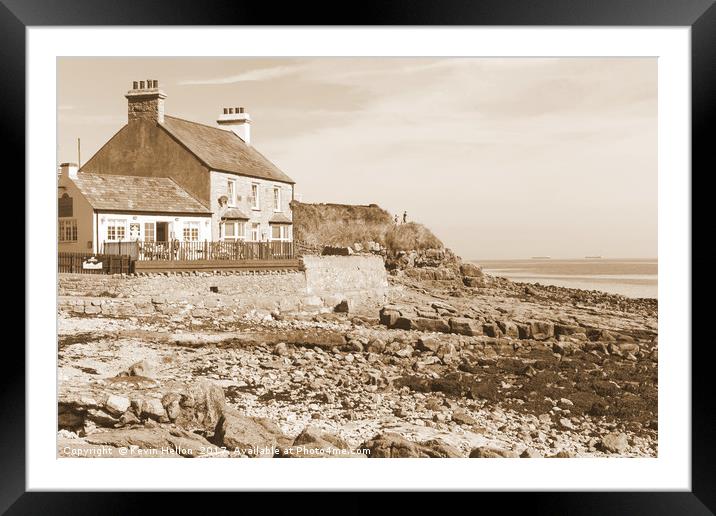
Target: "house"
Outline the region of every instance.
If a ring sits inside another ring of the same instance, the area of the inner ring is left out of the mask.
[[[214,127],[164,114],[166,93],[159,89],[157,80],[135,81],[126,96],[128,103],[128,122],[79,169],[71,163],[61,165],[58,186],[59,251],[100,252],[110,246],[128,242],[291,242],[293,237],[291,202],[294,196],[294,181],[254,148],[251,141],[251,118],[242,107],[223,108]]]

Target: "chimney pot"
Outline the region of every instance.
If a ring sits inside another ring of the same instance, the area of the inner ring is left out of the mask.
[[[140,81],[140,89],[145,89],[145,83],[144,81]]]
[[[133,81],[133,89],[135,89],[135,91],[138,87],[138,81]]]
[[[158,88],[158,80],[153,80],[153,88]]]
[[[251,142],[250,126],[252,122],[251,118],[244,107],[223,107],[223,114],[218,116],[217,123],[220,127],[230,131],[235,134],[249,146]]]

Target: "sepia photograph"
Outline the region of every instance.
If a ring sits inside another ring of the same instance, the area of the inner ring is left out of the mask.
[[[107,57],[57,57],[57,458],[658,458],[658,59],[654,57]]]

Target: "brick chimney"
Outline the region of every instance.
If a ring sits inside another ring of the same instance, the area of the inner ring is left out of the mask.
[[[134,81],[132,89],[128,91],[125,96],[128,100],[128,122],[131,123],[137,121],[145,120],[164,123],[164,101],[166,94],[160,90],[157,80],[147,80],[145,81]]]
[[[221,127],[233,132],[243,140],[247,145],[251,145],[251,137],[250,126],[252,122],[250,115],[246,113],[244,107],[232,107],[228,108],[223,108],[223,112],[216,121]]]

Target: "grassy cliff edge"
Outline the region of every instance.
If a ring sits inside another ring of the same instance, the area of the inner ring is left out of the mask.
[[[351,205],[327,203],[313,204],[293,201],[294,240],[313,246],[352,246],[356,243],[367,244],[375,241],[383,246],[390,252],[443,248],[443,243],[427,228],[421,224],[412,222],[396,224],[390,213],[376,205]]]

